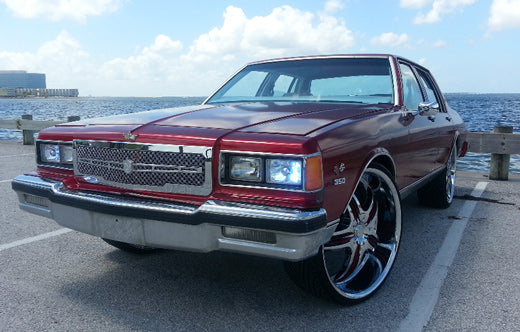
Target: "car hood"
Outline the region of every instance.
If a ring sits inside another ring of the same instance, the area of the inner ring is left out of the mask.
[[[138,130],[140,133],[158,131],[163,133],[170,128],[173,133],[175,128],[213,129],[223,132],[235,131],[300,135],[304,135],[335,122],[381,111],[392,106],[389,105],[367,105],[327,103],[274,103],[251,103],[227,105],[201,105],[157,110],[98,118],[87,119],[60,125],[57,127],[82,127],[83,131],[87,128],[98,131],[108,127],[126,132],[133,132]]]

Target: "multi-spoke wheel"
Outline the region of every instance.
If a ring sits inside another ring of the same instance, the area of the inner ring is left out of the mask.
[[[161,249],[150,247],[134,244],[117,241],[104,238],[102,238],[105,242],[123,251],[132,253],[137,254],[144,254],[153,253],[161,250]]]
[[[286,269],[293,280],[302,287],[317,295],[323,295],[343,304],[351,304],[364,300],[375,292],[387,277],[395,260],[399,245],[401,229],[401,208],[399,195],[396,187],[390,175],[382,166],[372,165],[365,170],[347,207],[331,239],[322,247],[317,255],[301,262],[291,263],[286,263]]]
[[[420,203],[424,205],[436,208],[446,208],[450,206],[454,198],[456,174],[456,147],[453,147],[452,151],[443,172],[439,173],[433,180],[423,187],[418,190],[417,193]]]

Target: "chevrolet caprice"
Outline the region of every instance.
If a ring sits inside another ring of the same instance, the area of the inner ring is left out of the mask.
[[[352,304],[368,298],[381,286],[394,264],[401,240],[402,216],[401,198],[416,192],[420,202],[430,207],[447,208],[454,198],[456,158],[465,152],[465,126],[457,113],[449,107],[430,72],[422,66],[398,56],[386,55],[336,55],[277,59],[250,63],[235,74],[200,105],[89,119],[60,125],[41,131],[36,144],[37,168],[33,173],[17,176],[12,182],[22,209],[54,220],[62,226],[99,237],[119,249],[134,252],[149,252],[159,248],[203,252],[222,250],[282,259],[290,278],[304,289],[343,304]]]

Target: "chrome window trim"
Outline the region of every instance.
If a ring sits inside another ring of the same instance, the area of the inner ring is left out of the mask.
[[[239,73],[250,65],[265,64],[280,62],[290,62],[310,60],[319,59],[317,60],[338,59],[388,59],[391,70],[393,89],[393,102],[394,106],[398,106],[399,92],[397,73],[394,62],[395,56],[388,54],[338,54],[336,55],[320,55],[279,58],[258,61],[254,61],[246,64],[243,66],[229,77],[203,101],[201,105],[212,105],[227,104],[225,103],[220,103],[210,104],[209,101],[230,81]]]
[[[393,98],[394,106],[399,106],[399,91],[398,74],[397,70],[396,65],[393,60],[389,58],[389,61],[391,70],[393,89]]]

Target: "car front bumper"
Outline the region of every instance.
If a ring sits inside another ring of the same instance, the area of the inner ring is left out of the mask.
[[[173,202],[73,190],[64,186],[62,182],[29,175],[20,175],[12,180],[12,187],[18,194],[20,208],[35,214],[53,219],[62,226],[96,236],[123,242],[153,247],[203,252],[223,250],[295,261],[314,255],[322,244],[329,240],[337,223],[327,223],[325,209],[305,211],[244,203],[210,200],[199,206],[179,204]]]

